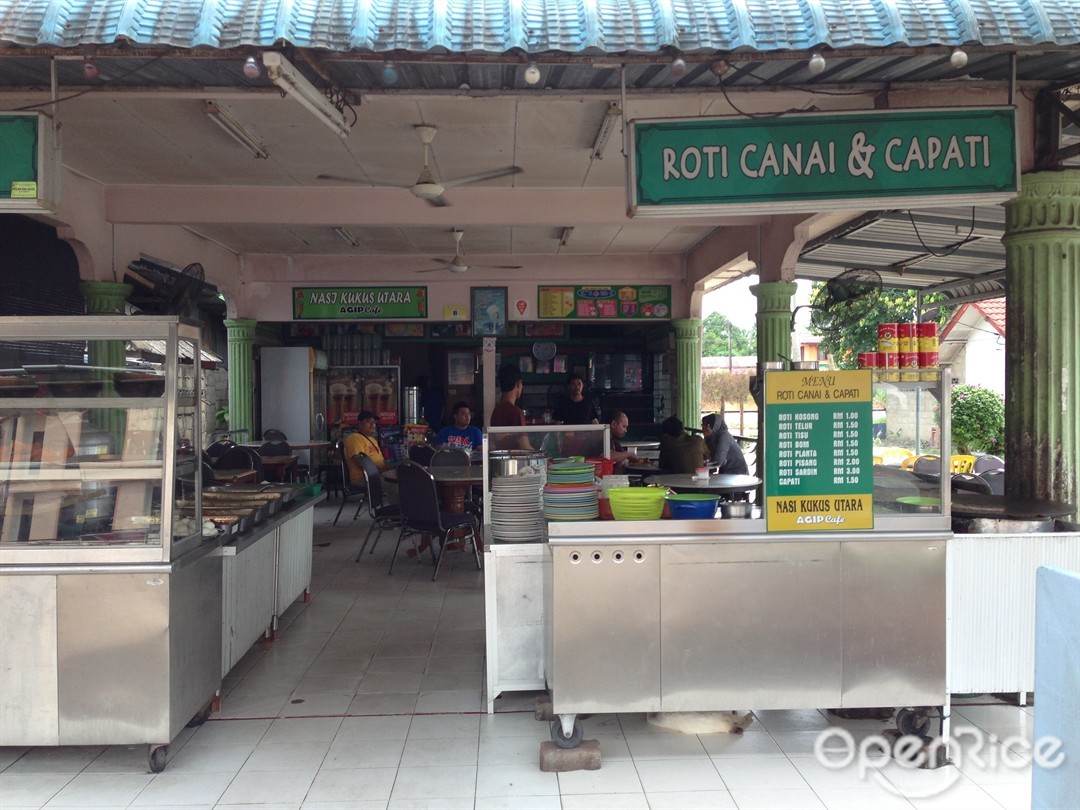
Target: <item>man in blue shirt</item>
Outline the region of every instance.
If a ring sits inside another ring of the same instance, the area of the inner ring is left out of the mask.
[[[469,452],[481,450],[482,441],[482,431],[471,423],[472,416],[470,407],[466,401],[459,401],[453,405],[453,424],[444,428],[437,434],[436,443],[438,447],[460,448]]]

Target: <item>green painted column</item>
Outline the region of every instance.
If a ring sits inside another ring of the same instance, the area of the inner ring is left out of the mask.
[[[791,301],[797,289],[796,283],[791,281],[777,281],[761,283],[750,287],[750,292],[758,299],[757,326],[757,346],[759,363],[781,360],[790,355],[792,340],[791,320],[792,312]]]
[[[1077,389],[1080,382],[1080,169],[1058,172],[1042,172],[1023,175],[1020,196],[1006,204],[1006,291],[1007,301],[1005,486],[1010,498],[1048,498],[1076,504],[1080,501],[1080,393]]]
[[[79,283],[79,289],[84,298],[87,315],[124,315],[124,302],[134,289],[130,284],[102,281],[85,281]],[[94,340],[87,343],[88,365],[107,368],[124,368],[126,364],[125,340]],[[117,408],[93,409],[88,414],[92,422],[115,437],[117,445],[115,452],[122,451],[124,433],[126,428],[126,410]],[[102,382],[101,397],[113,397],[117,395],[113,382],[112,372],[99,372]]]
[[[254,372],[253,335],[257,324],[257,320],[245,319],[226,319],[224,323],[228,333],[229,420],[230,431],[248,430],[247,440],[254,440],[254,415],[253,410]]]
[[[677,415],[684,425],[691,428],[700,428],[701,392],[701,319],[673,319],[676,339],[676,376],[674,382],[677,404]]]

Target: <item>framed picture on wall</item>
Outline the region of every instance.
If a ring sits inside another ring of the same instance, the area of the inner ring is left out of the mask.
[[[456,352],[452,351],[447,353],[448,378],[447,382],[448,386],[473,385],[475,380],[475,370],[476,362],[474,353],[470,351],[466,352]]]
[[[507,317],[508,295],[506,287],[472,287],[470,309],[473,330],[473,334],[477,336],[505,336],[507,331]]]

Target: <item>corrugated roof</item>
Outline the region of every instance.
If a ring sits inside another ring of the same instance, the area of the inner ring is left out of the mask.
[[[224,49],[249,46],[266,48],[287,42],[296,46],[337,51],[487,53],[497,54],[517,49],[533,54],[555,51],[573,54],[654,52],[667,47],[687,51],[785,51],[827,46],[835,48],[980,44],[987,47],[1080,44],[1080,0],[593,0],[358,0],[296,0],[281,3],[233,0],[0,0],[0,40],[18,45],[64,47],[126,43],[141,46]]]
[[[1006,335],[1006,300],[1003,296],[994,298],[982,300],[973,304],[983,315],[991,326],[1004,338]]]

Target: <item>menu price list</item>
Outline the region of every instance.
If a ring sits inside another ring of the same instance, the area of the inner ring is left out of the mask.
[[[869,373],[859,371],[841,371],[828,373],[770,372],[766,379],[766,418],[767,442],[775,450],[769,454],[772,461],[766,471],[766,512],[770,530],[845,529],[872,528],[872,443],[871,381]]]

